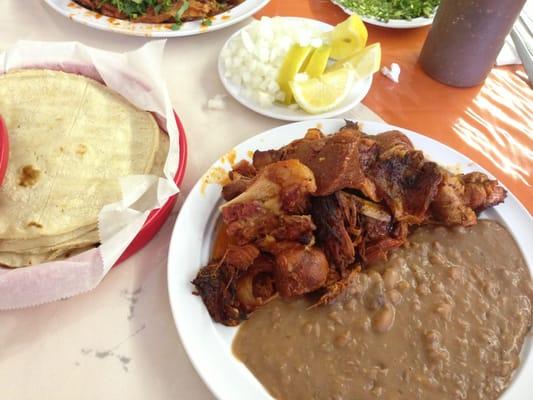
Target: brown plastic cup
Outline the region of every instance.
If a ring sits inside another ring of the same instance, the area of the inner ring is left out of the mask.
[[[421,52],[419,59],[422,68],[429,76],[447,85],[459,87],[469,87],[477,85],[483,82],[493,66],[506,37],[509,33],[526,0],[442,0],[437,12],[432,26]]]

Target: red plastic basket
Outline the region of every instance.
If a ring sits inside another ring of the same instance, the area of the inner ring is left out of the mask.
[[[159,209],[153,210],[148,217],[143,227],[115,264],[116,266],[127,259],[145,246],[155,235],[160,229],[172,210],[176,202],[177,195],[174,195],[166,202],[164,206]],[[187,160],[187,142],[184,128],[177,114],[174,111],[174,114],[179,133],[179,143],[180,155],[178,167],[174,180],[178,187],[183,180],[185,172]]]

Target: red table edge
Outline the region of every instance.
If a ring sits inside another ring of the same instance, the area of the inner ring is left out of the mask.
[[[167,201],[161,208],[153,210],[149,215],[141,230],[129,245],[114,265],[114,267],[119,265],[144,247],[152,239],[162,226],[165,221],[172,210],[176,202],[178,193],[167,200]],[[177,124],[179,135],[179,146],[180,154],[177,172],[174,178],[174,182],[179,186],[182,182],[185,174],[188,152],[186,134],[182,122],[174,110],[175,120]]]

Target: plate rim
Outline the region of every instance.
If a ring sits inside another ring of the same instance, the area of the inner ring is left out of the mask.
[[[208,27],[202,27],[198,21],[193,21],[187,22],[183,25],[192,24],[196,27],[189,30],[160,30],[160,28],[154,29],[161,24],[138,23],[125,20],[120,20],[121,22],[131,24],[132,28],[122,27],[117,26],[108,22],[109,17],[103,16],[97,18],[89,15],[79,15],[73,12],[68,6],[73,1],[67,0],[44,0],[45,3],[55,11],[67,18],[73,21],[94,29],[131,36],[159,38],[186,37],[217,31],[238,23],[256,13],[267,5],[272,0],[244,0],[247,1],[254,1],[255,4],[245,11],[236,15],[232,15],[243,3],[223,13],[216,15],[230,15],[231,17],[219,23],[216,23]],[[82,12],[99,14],[87,9],[86,9]],[[146,27],[142,30],[138,27]]]
[[[191,190],[181,209],[173,229],[168,253],[167,276],[167,286],[172,314],[181,342],[190,361],[196,371],[210,391],[219,399],[237,399],[236,395],[241,393],[232,392],[225,380],[220,379],[221,374],[219,369],[214,376],[209,376],[207,369],[212,369],[214,354],[208,350],[215,350],[219,353],[228,353],[219,335],[214,337],[211,343],[202,341],[202,353],[193,351],[192,347],[199,345],[194,343],[205,338],[193,338],[185,334],[182,324],[200,320],[192,315],[181,318],[180,312],[188,313],[180,307],[179,298],[185,294],[192,297],[192,293],[179,292],[180,288],[174,286],[179,279],[173,280],[179,273],[179,260],[174,254],[179,248],[180,234],[181,222],[191,206],[195,207],[197,203],[194,194],[200,193],[204,174],[197,182]],[[527,393],[527,383],[525,376],[533,371],[533,340],[527,336],[521,354],[525,356],[510,385],[503,393],[499,400],[517,399],[513,395]],[[252,390],[251,395],[256,399],[272,399],[251,372],[237,359],[230,352],[228,359],[226,355],[218,357],[227,368],[224,373],[229,373],[229,368],[233,371],[239,371],[239,375],[233,378],[241,384],[240,389]],[[489,172],[465,155],[443,143],[414,131],[385,123],[352,119],[362,124],[364,130],[365,125],[372,125],[381,131],[396,129],[408,134],[411,139],[427,140],[433,145],[443,147],[460,158],[469,166],[492,176]],[[518,213],[520,217],[526,216],[526,222],[522,228],[517,228],[517,222],[512,222],[516,229],[509,229],[523,254],[531,275],[533,275],[533,250],[524,248],[516,237],[513,231],[517,229],[528,232],[533,234],[533,218],[528,211],[512,192],[508,191],[509,212]],[[317,126],[321,124],[335,124],[342,126],[345,120],[341,119],[318,119],[313,121],[304,121],[282,125],[255,135],[238,144],[234,149],[241,147],[245,149],[248,142],[258,141],[288,127],[300,130],[302,137],[306,128],[312,125]],[[217,327],[208,316],[208,325],[203,325],[199,328],[206,334],[207,330]],[[207,171],[221,164],[219,159]],[[499,215],[505,224],[510,224],[506,219]],[[216,203],[211,210],[212,213],[216,208]],[[246,399],[251,397],[239,397],[239,399]],[[212,348],[206,350],[203,346]],[[222,328],[230,330],[236,328]],[[494,211],[498,214],[498,208]],[[204,308],[204,314],[208,313]]]
[[[238,93],[234,87],[235,84],[225,77],[225,68],[222,58],[222,54],[232,40],[244,30],[249,27],[249,23],[236,31],[224,42],[218,54],[217,63],[218,76],[227,93],[235,100],[243,106],[259,114],[267,117],[284,121],[295,122],[306,121],[327,118],[331,118],[347,112],[351,110],[361,103],[367,95],[372,85],[373,79],[372,75],[357,83],[352,87],[352,92],[357,91],[357,95],[355,99],[346,104],[337,107],[329,111],[319,114],[309,114],[302,110],[302,114],[290,115],[286,115],[280,114],[269,108],[262,107],[254,101]],[[304,17],[282,16],[271,17],[272,18],[281,18],[294,21],[303,20],[315,24],[320,27],[331,30],[334,28],[331,24],[318,20]]]

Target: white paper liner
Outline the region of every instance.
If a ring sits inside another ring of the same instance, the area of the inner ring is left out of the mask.
[[[140,108],[154,113],[160,124],[168,132],[170,141],[168,156],[164,168],[165,178],[147,175],[128,176],[120,180],[123,196],[121,201],[106,205],[98,215],[98,224],[101,241],[101,246],[68,259],[18,269],[0,268],[0,310],[28,307],[58,300],[88,291],[96,287],[142,228],[150,212],[163,206],[169,198],[179,191],[173,179],[178,167],[179,157],[179,134],[166,86],[161,76],[161,62],[165,44],[164,40],[151,42],[134,51],[123,53],[115,53],[92,48],[76,42],[43,42],[21,41],[0,55],[0,74],[19,68],[47,68],[85,75],[102,82]]]

